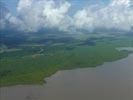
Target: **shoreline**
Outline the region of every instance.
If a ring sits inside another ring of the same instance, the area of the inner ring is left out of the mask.
[[[19,85],[7,87],[0,88],[0,94],[1,100],[45,100],[43,99],[50,100],[54,100],[52,99],[59,100],[67,100],[69,97],[69,100],[75,100],[75,99],[72,98],[77,98],[76,100],[81,100],[83,96],[87,96],[86,97],[91,99],[96,98],[93,100],[98,100],[99,98],[104,99],[113,98],[114,100],[118,100],[118,98],[121,98],[120,100],[126,100],[122,97],[125,97],[129,99],[127,100],[131,100],[132,96],[133,90],[131,87],[133,86],[132,76],[133,66],[132,68],[133,61],[132,63],[133,53],[126,58],[113,62],[106,62],[102,65],[99,66],[95,68],[82,68],[71,70],[66,70],[58,71],[57,73],[46,79],[47,83],[48,84],[38,85]],[[75,95],[79,93],[82,95]],[[103,90],[104,87],[104,92]]]
[[[131,51],[126,49],[126,50],[119,50],[120,52],[123,51],[130,51],[126,54],[128,55],[123,56],[123,57],[112,60],[112,58],[110,61],[106,61],[101,64],[97,65],[98,66],[86,67],[79,67],[75,68],[65,69],[58,70],[54,73],[48,76],[43,78],[42,81],[34,83],[30,83],[26,82],[28,83],[21,83],[23,84],[20,83],[11,85],[7,85],[3,86],[5,85],[1,86],[0,87],[1,88],[11,87],[22,86],[42,86],[46,84],[47,84],[47,83],[46,79],[57,73],[58,71],[62,71],[73,70],[78,69],[91,68],[98,68],[96,67],[101,66],[105,64],[106,63],[110,63],[121,60],[126,58],[131,54],[133,53],[131,49]],[[124,48],[125,49],[125,47],[121,47]],[[131,48],[132,48],[132,47],[131,46]],[[116,49],[117,49],[117,48],[116,47]]]

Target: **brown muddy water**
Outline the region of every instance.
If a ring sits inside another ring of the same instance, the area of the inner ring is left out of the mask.
[[[130,54],[128,57],[117,61],[104,63],[104,64],[95,68],[76,69],[72,70],[58,71],[57,73],[46,79],[47,83],[42,86],[36,85],[22,85],[7,87],[0,88],[0,100],[133,100],[133,54]]]

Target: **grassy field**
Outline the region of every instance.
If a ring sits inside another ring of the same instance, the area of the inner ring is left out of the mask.
[[[44,82],[44,78],[45,78],[53,74],[59,70],[73,69],[76,68],[95,67],[102,64],[106,62],[117,60],[125,57],[128,56],[129,52],[127,51],[119,51],[115,48],[119,47],[123,47],[128,46],[126,47],[132,46],[133,48],[133,39],[129,37],[120,37],[118,38],[94,38],[83,40],[75,41],[69,42],[71,43],[59,42],[52,43],[49,45],[36,45],[38,44],[22,45],[18,46],[10,50],[6,50],[0,53],[0,58],[1,56],[0,63],[0,87],[3,86],[13,85],[20,84],[43,84]]]

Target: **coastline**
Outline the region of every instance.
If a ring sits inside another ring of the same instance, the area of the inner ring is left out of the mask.
[[[111,59],[102,63],[95,66],[87,67],[81,66],[83,67],[73,67],[75,68],[71,67],[70,67],[66,69],[61,69],[57,70],[54,72],[45,77],[42,78],[42,80],[33,82],[29,83],[31,82],[27,82],[21,83],[20,81],[20,83],[5,85],[0,85],[0,88],[7,87],[17,86],[30,85],[28,86],[32,85],[30,86],[35,85],[43,85],[47,83],[45,79],[50,77],[59,71],[64,70],[72,70],[77,69],[90,68],[95,68],[104,64],[104,63],[117,61],[128,57],[132,52],[132,49],[131,51],[127,49],[126,49],[123,47],[121,48],[124,48],[118,51],[120,52],[125,52],[126,51],[126,56],[125,53],[123,54],[124,55],[115,59]],[[116,49],[118,50],[117,47]]]
[[[46,79],[47,83],[48,84],[38,85],[19,85],[4,87],[0,88],[0,90],[1,100],[31,100],[45,100],[43,99],[50,100],[54,100],[52,99],[59,100],[67,100],[69,97],[69,100],[73,100],[73,98],[77,97],[77,99],[75,100],[81,100],[81,97],[85,96],[88,98],[95,100],[101,99],[102,100],[108,100],[106,99],[112,100],[111,97],[114,100],[118,100],[119,97],[120,99],[121,100],[126,100],[123,98],[128,98],[128,100],[131,100],[133,91],[132,87],[133,85],[132,75],[133,67],[132,68],[133,61],[132,63],[133,54],[130,54],[129,56],[120,60],[112,62],[106,62],[102,65],[96,67],[90,68],[79,68],[71,70],[64,70],[56,72],[55,74],[51,76]],[[74,95],[78,93],[82,94],[80,95]],[[56,97],[53,96],[55,95]]]

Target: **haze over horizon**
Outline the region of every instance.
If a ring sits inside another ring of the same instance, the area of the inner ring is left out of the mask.
[[[72,32],[70,31],[85,30],[91,32],[98,29],[112,30],[117,30],[124,31],[129,32],[127,31],[132,31],[133,27],[133,1],[131,0],[80,0],[72,0],[74,1],[68,0],[14,0],[10,1],[6,0],[2,0],[1,3],[0,10],[1,8],[0,26],[0,30],[6,29],[10,27],[12,29],[13,29],[26,32],[36,32],[42,29],[57,29],[61,31],[67,31]]]

